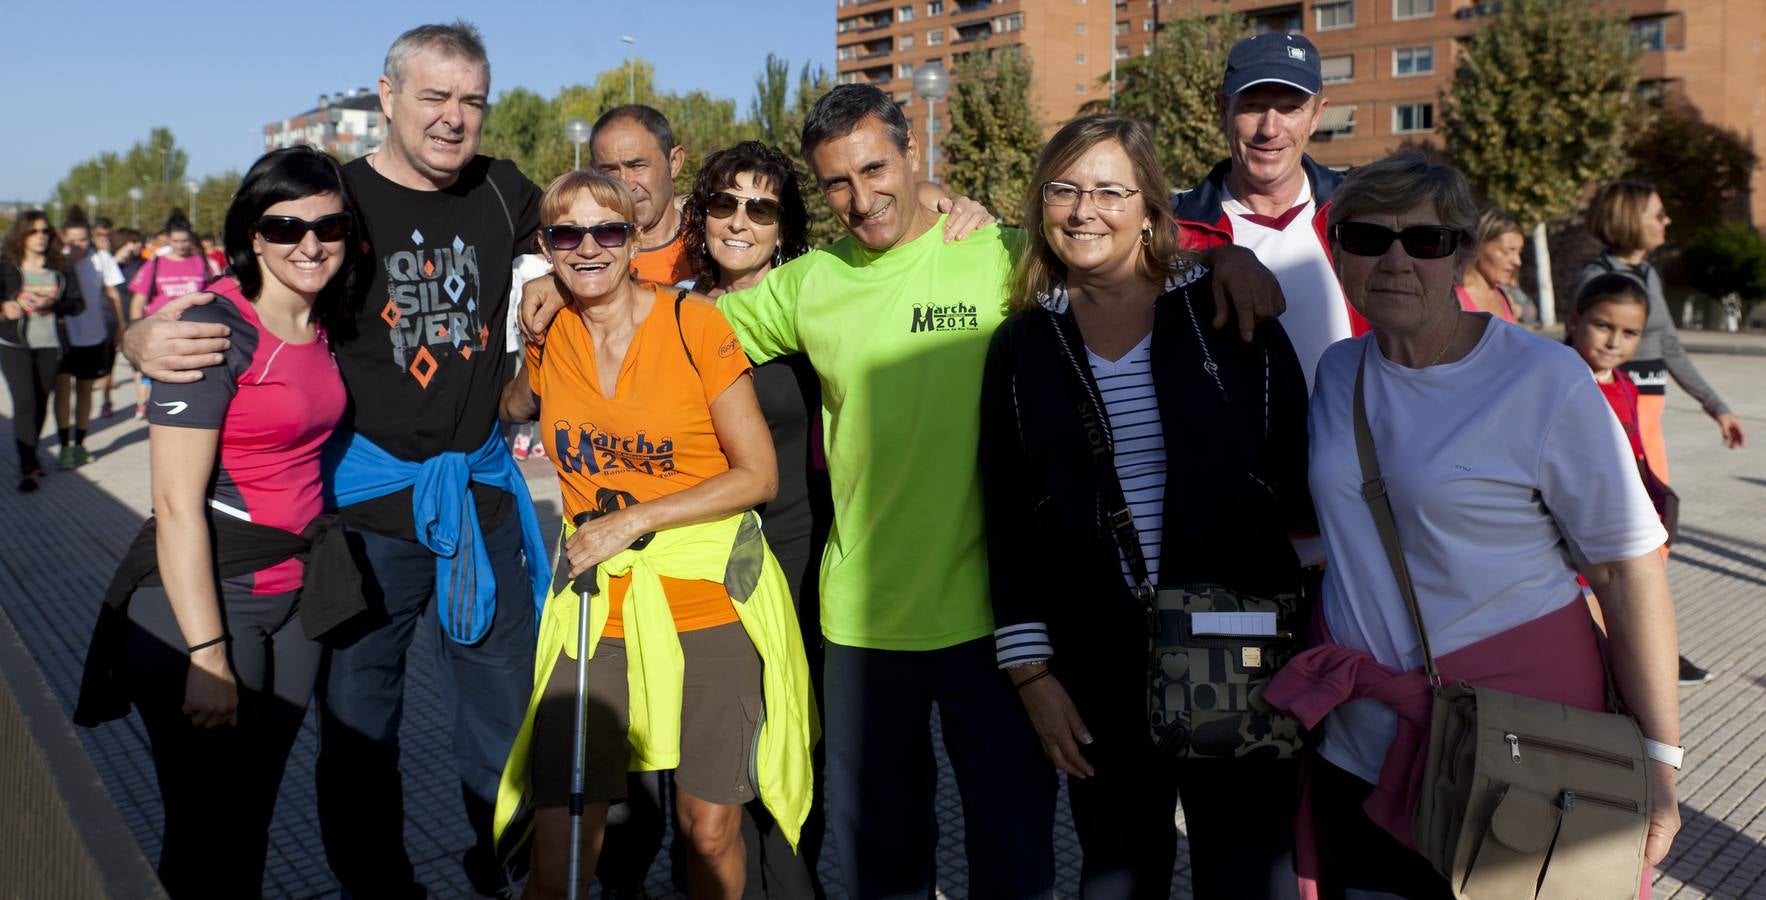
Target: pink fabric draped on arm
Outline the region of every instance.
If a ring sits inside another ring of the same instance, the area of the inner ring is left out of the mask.
[[[1376,698],[1398,715],[1397,733],[1383,761],[1380,778],[1364,807],[1370,818],[1407,846],[1412,846],[1411,821],[1421,783],[1430,725],[1433,695],[1421,668],[1401,673],[1376,661],[1369,653],[1330,642],[1327,633],[1326,641],[1299,654],[1280,671],[1265,692],[1266,702],[1293,715],[1308,728],[1315,727],[1334,708],[1353,699]],[[1591,710],[1606,710],[1606,681],[1592,621],[1585,601],[1579,596],[1559,610],[1436,659],[1443,678]]]

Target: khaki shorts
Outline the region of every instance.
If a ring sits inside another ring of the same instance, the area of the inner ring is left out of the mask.
[[[680,634],[685,663],[681,729],[681,758],[674,777],[678,790],[712,803],[740,805],[756,797],[750,772],[762,709],[761,661],[740,622]],[[629,712],[626,645],[623,639],[603,638],[589,664],[584,798],[589,802],[624,800],[631,754],[627,739]],[[572,770],[576,662],[560,652],[536,714],[529,761],[535,806],[561,807],[567,804]]]

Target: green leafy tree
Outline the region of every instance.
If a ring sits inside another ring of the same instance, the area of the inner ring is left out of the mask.
[[[552,101],[528,89],[518,87],[503,93],[491,107],[485,119],[480,152],[513,161],[524,172],[537,179],[538,171],[537,161],[543,152],[560,142],[571,148],[563,134],[563,124],[569,118],[555,118]]]
[[[1032,63],[1012,47],[989,53],[983,46],[961,57],[953,70],[948,101],[950,127],[943,140],[946,179],[953,195],[969,196],[1010,223],[1018,220],[1044,139],[1042,128],[1030,101]]]
[[[1752,299],[1766,298],[1766,238],[1746,222],[1729,222],[1707,229],[1686,244],[1683,260],[1685,275],[1693,288],[1716,299],[1730,297]]]
[[[737,122],[735,100],[712,97],[703,91],[696,90],[683,95],[668,94],[657,97],[654,104],[669,120],[678,144],[686,149],[686,162],[675,181],[677,193],[689,192],[705,155],[755,135],[751,124]]]
[[[1668,105],[1638,137],[1630,150],[1626,176],[1654,183],[1677,230],[1684,238],[1729,220],[1746,220],[1750,176],[1760,161],[1746,140],[1732,131],[1702,119],[1696,109],[1682,103]]]
[[[756,128],[758,140],[773,146],[782,146],[788,141],[795,141],[799,136],[786,133],[790,91],[790,65],[788,60],[768,52],[762,72],[755,79],[755,94],[750,105],[750,118]]]
[[[1183,189],[1200,181],[1228,152],[1215,99],[1231,45],[1248,32],[1244,18],[1228,12],[1212,15],[1181,16],[1162,23],[1157,49],[1151,54],[1118,63],[1115,114],[1142,119],[1152,128],[1162,164],[1173,189]],[[1088,102],[1080,112],[1087,115],[1111,113],[1110,102],[1106,99]],[[1100,80],[1108,85],[1108,74]]]
[[[833,76],[824,68],[806,62],[800,69],[793,97],[781,114],[779,122],[772,128],[775,145],[787,155],[803,177],[801,188],[809,215],[808,244],[813,248],[833,242],[847,233],[827,204],[802,151],[801,138],[802,128],[816,102],[834,86]],[[763,121],[760,132],[765,133],[766,127]]]
[[[1466,41],[1450,89],[1442,95],[1441,135],[1451,159],[1487,200],[1532,226],[1542,318],[1551,325],[1555,309],[1545,223],[1572,214],[1588,185],[1617,177],[1626,169],[1628,140],[1646,124],[1646,109],[1636,94],[1636,55],[1625,18],[1585,3],[1554,0],[1505,0],[1501,11]]]
[[[51,197],[64,211],[76,204],[82,205],[90,218],[107,217],[120,224],[131,223],[131,204],[127,193],[131,187],[141,188],[143,197],[139,204],[140,227],[150,230],[159,229],[172,207],[189,201],[182,186],[188,166],[188,152],[178,146],[172,132],[165,128],[154,128],[145,141],[138,141],[123,153],[104,152],[75,164],[52,191]],[[87,196],[97,197],[97,203],[86,203]]]
[[[242,181],[242,174],[236,170],[228,170],[220,174],[207,176],[200,180],[195,205],[187,210],[200,233],[212,234],[219,238],[223,231],[225,214]]]

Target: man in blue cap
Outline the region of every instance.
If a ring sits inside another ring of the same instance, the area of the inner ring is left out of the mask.
[[[1232,47],[1216,102],[1230,154],[1196,187],[1172,196],[1182,246],[1196,251],[1232,243],[1250,249],[1280,282],[1288,307],[1280,319],[1291,340],[1310,386],[1318,357],[1330,343],[1364,332],[1368,326],[1346,301],[1332,266],[1324,230],[1331,195],[1342,176],[1307,157],[1305,150],[1328,102],[1322,95],[1321,63],[1316,48],[1303,35],[1272,32],[1241,39]]]

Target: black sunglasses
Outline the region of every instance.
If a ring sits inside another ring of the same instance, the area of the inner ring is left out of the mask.
[[[1398,232],[1377,224],[1363,222],[1344,222],[1336,226],[1336,239],[1344,251],[1356,256],[1377,257],[1385,254],[1394,240],[1399,241],[1408,255],[1415,259],[1437,259],[1453,255],[1467,237],[1465,232],[1448,226],[1432,225],[1409,226]]]
[[[590,236],[598,246],[609,249],[623,246],[629,238],[634,225],[624,222],[606,222],[591,226],[561,225],[548,226],[542,229],[545,240],[552,250],[559,252],[573,250],[581,245],[585,235]]]
[[[720,191],[712,193],[706,201],[705,207],[708,217],[720,219],[728,218],[734,215],[738,207],[745,205],[748,218],[756,225],[772,225],[780,219],[781,205],[778,200],[756,197],[743,197],[726,192]]]
[[[335,213],[312,221],[290,216],[268,215],[260,217],[254,227],[259,236],[269,243],[287,245],[300,243],[310,230],[322,244],[343,241],[353,230],[352,218],[348,213]]]

